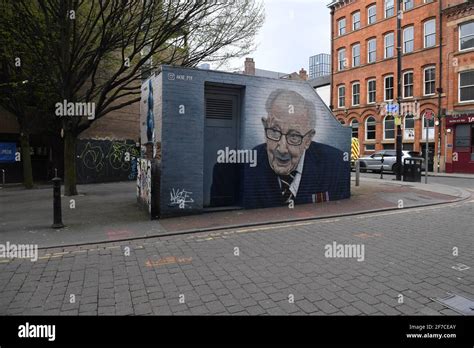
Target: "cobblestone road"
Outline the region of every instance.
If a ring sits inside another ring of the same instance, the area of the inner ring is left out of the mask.
[[[196,314],[275,314],[364,315],[457,314],[432,300],[449,292],[454,292],[474,299],[474,227],[473,223],[474,203],[473,199],[459,203],[409,210],[402,210],[366,215],[215,232],[84,246],[80,248],[54,249],[40,250],[40,258],[35,262],[17,259],[0,263],[0,314],[97,315]],[[364,244],[365,258],[360,262],[355,258],[325,258],[325,245],[334,243]],[[460,262],[471,269],[460,271],[451,268]],[[453,247],[459,248],[459,256],[453,256]],[[403,303],[399,303],[399,295],[403,295]]]

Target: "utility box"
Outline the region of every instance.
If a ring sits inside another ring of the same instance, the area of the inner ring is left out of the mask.
[[[412,182],[421,182],[421,172],[422,164],[423,160],[418,158],[406,158],[405,160],[404,158],[403,173],[403,181]]]
[[[166,66],[142,83],[141,122],[141,157],[137,164],[137,199],[152,217],[159,218],[200,213],[207,210],[243,208],[247,209],[286,206],[291,209],[294,205],[319,203],[350,198],[351,129],[341,125],[307,81],[278,79],[208,70]],[[159,166],[154,171],[154,163],[159,161]]]

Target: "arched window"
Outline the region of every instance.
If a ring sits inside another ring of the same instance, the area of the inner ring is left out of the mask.
[[[344,125],[345,125],[345,123],[344,119],[338,119],[341,124]]]
[[[395,124],[394,117],[390,115],[389,115],[385,117],[383,125],[384,127],[384,139],[386,140],[390,140],[395,138]]]
[[[350,124],[351,125],[352,133],[352,137],[354,138],[358,138],[358,132],[359,124],[357,120],[355,119],[353,119]]]
[[[376,138],[376,121],[374,117],[373,116],[369,116],[366,120],[365,125],[365,134],[366,140],[375,140]]]
[[[433,111],[427,111],[430,112],[433,114],[433,115],[430,120],[426,120],[426,117],[425,119],[426,111],[424,114],[423,112],[422,123],[422,137],[421,137],[423,141],[426,141],[426,126],[428,126],[428,140],[434,140],[434,125],[435,119]],[[428,123],[428,124],[426,123],[427,121]]]
[[[415,122],[413,114],[409,114],[405,116],[404,121],[404,131],[403,138],[406,140],[414,140],[415,136]]]

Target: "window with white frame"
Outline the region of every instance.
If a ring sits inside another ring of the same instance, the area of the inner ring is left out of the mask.
[[[425,141],[426,141],[426,127],[428,127],[428,140],[434,140],[434,126],[435,118],[433,115],[429,120],[425,118],[426,113],[426,111],[423,115],[422,120],[422,140]],[[431,111],[429,112],[433,113],[433,111]]]
[[[415,121],[414,116],[413,114],[409,114],[405,116],[404,121],[404,127],[403,138],[406,140],[414,140],[415,136]]]
[[[352,66],[355,67],[360,65],[360,44],[356,44],[352,46]]]
[[[352,105],[355,106],[360,104],[360,83],[358,82],[352,84]]]
[[[372,80],[368,80],[367,85],[367,103],[375,103],[376,101],[376,80],[374,79],[370,79]]]
[[[340,71],[345,69],[346,63],[345,53],[345,49],[342,49],[338,50],[338,70]]]
[[[365,151],[374,151],[375,149],[375,144],[365,144]]]
[[[345,107],[345,86],[339,86],[338,89],[338,107],[341,108]]]
[[[385,18],[386,18],[390,17],[394,15],[394,0],[385,0]]]
[[[413,72],[411,71],[407,72],[406,71],[403,75],[403,98],[409,98],[413,97]]]
[[[404,10],[406,11],[412,9],[414,6],[414,0],[403,0]]]
[[[424,69],[424,94],[425,96],[430,95],[434,95],[435,93],[435,66],[431,66]]]
[[[386,34],[384,38],[384,58],[388,58],[393,57],[394,53],[394,33],[388,33],[390,34]]]
[[[372,116],[368,116],[365,122],[365,136],[366,140],[375,140],[376,138],[376,121],[374,117]]]
[[[470,22],[460,24],[459,27],[459,50],[465,50],[474,48],[474,21],[470,21]]]
[[[367,44],[368,50],[368,63],[372,63],[376,61],[376,39],[374,38],[375,39],[370,39]]]
[[[395,121],[393,116],[389,115],[385,117],[383,125],[384,131],[384,140],[390,140],[395,138]]]
[[[474,102],[474,70],[469,70],[471,71],[464,71],[459,73],[459,102]]]
[[[338,21],[338,35],[340,36],[345,34],[346,30],[346,20],[347,19],[343,18]]]
[[[436,42],[436,23],[435,19],[427,20],[424,24],[424,47],[426,48],[430,47],[435,46]]]
[[[386,101],[390,101],[394,99],[394,79],[393,75],[389,75],[391,76],[386,76],[384,79],[384,100]]]
[[[352,137],[354,138],[358,138],[359,123],[358,122],[356,119],[353,119],[350,123],[350,124],[352,131]]]
[[[414,28],[415,27],[411,26],[406,28],[403,31],[403,53],[406,53],[413,52],[414,48]]]
[[[376,22],[376,5],[371,5],[373,6],[368,7],[367,11],[368,17],[368,24],[372,24]]]
[[[360,29],[361,25],[360,20],[360,11],[358,11],[352,14],[352,30],[356,30]]]

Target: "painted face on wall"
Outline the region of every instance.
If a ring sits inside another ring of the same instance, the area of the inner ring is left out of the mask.
[[[288,91],[278,95],[272,103],[267,118],[263,117],[262,122],[265,130],[268,158],[270,166],[277,175],[287,175],[296,169],[303,153],[308,149],[315,132],[312,126],[309,111],[305,106],[305,102],[304,98],[295,92]]]

